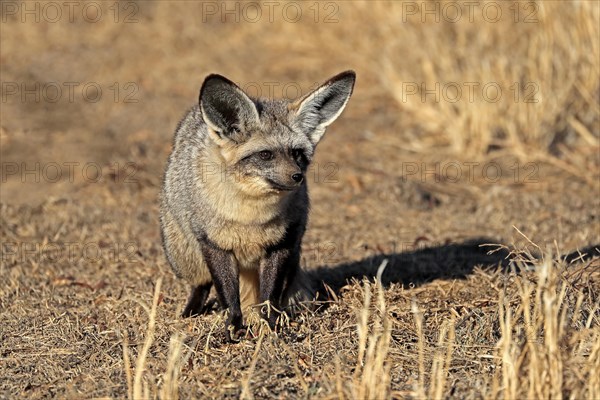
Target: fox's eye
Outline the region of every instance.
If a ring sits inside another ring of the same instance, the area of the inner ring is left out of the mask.
[[[300,149],[293,149],[292,151],[292,155],[294,158],[298,158],[302,156],[303,155],[303,151]]]
[[[273,154],[271,151],[265,150],[260,152],[259,151],[259,156],[263,161],[267,161],[272,159],[273,158]]]

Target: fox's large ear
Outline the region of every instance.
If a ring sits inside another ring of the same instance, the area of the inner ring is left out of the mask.
[[[322,137],[327,126],[331,124],[343,111],[352,93],[355,81],[356,75],[354,71],[346,71],[335,76],[304,97],[291,104],[290,109],[295,111],[295,118],[294,122],[295,127],[301,131],[306,133],[313,144],[316,145]]]
[[[199,105],[204,120],[208,126],[210,135],[218,144],[222,145],[230,141],[238,143],[243,141],[245,133],[250,126],[256,126],[259,122],[259,116],[257,108],[253,102],[237,85],[221,75],[211,74],[205,80],[200,91],[199,100]]]

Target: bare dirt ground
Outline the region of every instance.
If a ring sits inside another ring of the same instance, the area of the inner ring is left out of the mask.
[[[477,3],[471,22],[467,14],[452,24],[446,2],[437,3],[439,20],[424,16],[421,2],[368,2],[276,3],[271,22],[264,3],[259,16],[243,2],[124,2],[77,3],[72,10],[42,2],[3,2],[0,57],[2,86],[1,139],[0,398],[178,397],[335,398],[429,397],[492,398],[600,398],[600,282],[600,55],[598,2],[506,2],[499,20],[480,14],[491,2]],[[317,82],[350,67],[358,72],[357,86],[348,107],[319,146],[308,184],[313,205],[301,261],[322,292],[311,308],[298,310],[276,335],[251,319],[251,333],[239,344],[225,343],[220,312],[186,320],[179,317],[190,288],[172,275],[159,242],[157,197],[176,122],[196,100],[203,77],[214,71],[226,75],[253,94],[288,96],[307,92]],[[373,282],[382,263],[388,263],[381,276],[382,290]],[[485,85],[503,96],[480,91]]]

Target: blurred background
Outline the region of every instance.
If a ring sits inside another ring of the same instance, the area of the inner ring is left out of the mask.
[[[543,1],[476,2],[433,1],[249,2],[143,1],[57,3],[2,1],[2,103],[1,128],[2,186],[0,200],[5,204],[33,207],[58,199],[77,200],[65,208],[74,212],[86,202],[116,218],[136,203],[148,222],[148,238],[156,239],[156,199],[176,123],[196,101],[204,77],[211,72],[226,75],[253,96],[294,98],[306,94],[319,83],[344,70],[355,69],[358,77],[354,94],[342,117],[331,127],[318,149],[310,184],[314,202],[312,230],[320,240],[333,238],[332,226],[356,246],[376,241],[409,242],[421,236],[441,241],[490,233],[512,241],[515,223],[528,228],[540,241],[553,239],[555,226],[539,224],[549,218],[576,226],[592,221],[591,230],[598,229],[596,214],[576,218],[569,212],[595,208],[598,192],[600,117],[600,4],[594,1]],[[578,239],[567,234],[564,239],[572,246]],[[435,223],[424,224],[423,211]]]
[[[589,175],[597,166],[599,126],[599,4],[594,1],[543,1],[476,2],[434,1],[249,2],[141,1],[56,3],[58,2],[2,2],[2,159],[11,162],[93,162],[105,166],[115,161],[136,161],[136,168],[148,168],[158,183],[175,124],[189,106],[195,103],[203,78],[213,71],[227,76],[254,95],[290,97],[306,93],[319,82],[345,69],[355,69],[359,77],[354,96],[342,119],[332,129],[322,147],[339,153],[330,161],[357,160],[364,169],[388,170],[394,166],[389,162],[401,152],[419,157],[459,157],[476,161],[509,154],[521,161],[547,161],[575,175]],[[56,194],[69,189],[59,183],[26,185],[3,190],[2,201],[37,202],[42,194]],[[22,181],[20,173],[13,175],[11,166],[1,182]],[[140,153],[156,156],[140,163],[135,157]]]
[[[297,97],[307,93],[320,82],[345,69],[355,69],[358,77],[354,95],[342,118],[332,126],[319,148],[313,169],[314,233],[319,240],[335,237],[331,227],[347,236],[352,249],[364,242],[411,242],[416,236],[443,241],[490,233],[507,240],[514,236],[513,225],[520,223],[540,240],[552,240],[556,226],[539,223],[552,217],[573,225],[563,231],[574,233],[584,220],[592,231],[598,227],[595,213],[577,218],[569,214],[575,210],[596,209],[599,165],[600,31],[598,1],[453,2],[449,1],[251,2],[140,1],[58,3],[54,2],[2,2],[2,131],[2,203],[35,207],[57,199],[75,200],[66,209],[77,214],[87,202],[115,219],[135,203],[148,222],[148,238],[156,237],[156,199],[175,126],[187,109],[197,102],[199,88],[207,73],[224,74],[254,96]],[[574,246],[578,238],[567,233],[564,240]],[[389,245],[367,245],[389,251]],[[425,224],[423,210],[433,222]],[[347,259],[347,250],[336,261]],[[127,221],[137,226],[128,213]]]

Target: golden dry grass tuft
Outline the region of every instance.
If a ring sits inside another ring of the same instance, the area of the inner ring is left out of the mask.
[[[387,359],[391,338],[391,322],[387,315],[385,299],[381,279],[381,275],[387,264],[386,259],[379,267],[375,282],[376,296],[375,310],[371,312],[371,303],[372,289],[368,282],[363,283],[363,306],[357,318],[358,350],[358,356],[351,386],[352,390],[348,398],[376,399],[381,398],[388,398],[390,394],[390,367]],[[372,312],[372,322],[368,321]]]
[[[600,342],[598,319],[600,313],[598,300],[590,302],[588,292],[577,290],[584,273],[569,271],[563,262],[552,257],[549,251],[535,267],[537,272],[531,277],[514,277],[515,290],[501,289],[499,300],[499,323],[501,334],[496,356],[498,363],[491,389],[487,396],[491,398],[595,398],[600,388],[597,377],[598,349]]]

